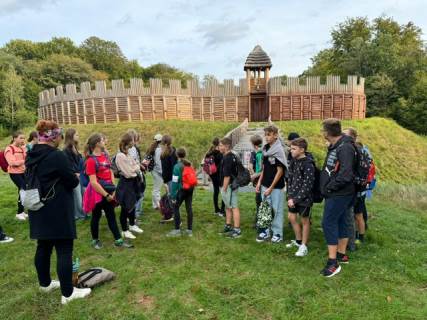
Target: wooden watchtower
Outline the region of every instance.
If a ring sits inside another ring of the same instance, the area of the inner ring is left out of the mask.
[[[249,116],[249,121],[267,121],[269,116],[268,93],[267,91],[269,78],[269,72],[272,65],[270,57],[267,54],[258,44],[250,53],[247,58],[244,67],[244,71],[246,71],[246,77],[249,96],[250,109]]]

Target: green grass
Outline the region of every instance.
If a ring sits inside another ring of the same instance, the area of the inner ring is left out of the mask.
[[[218,235],[224,221],[211,213],[211,193],[202,189],[196,190],[194,208],[194,238],[167,239],[165,235],[173,226],[159,224],[159,213],[150,209],[149,200],[145,201],[145,215],[142,221],[143,234],[134,241],[135,249],[121,250],[113,247],[112,237],[103,218],[100,234],[105,246],[100,252],[90,248],[89,222],[78,222],[78,239],[75,243],[75,255],[81,259],[82,270],[99,265],[117,273],[117,279],[94,290],[88,299],[61,306],[59,290],[48,295],[39,293],[33,259],[36,243],[28,238],[28,224],[14,220],[15,190],[6,175],[1,175],[0,205],[3,209],[0,214],[0,221],[7,232],[17,239],[14,243],[0,246],[0,290],[2,319],[385,319],[424,319],[427,312],[427,278],[425,254],[427,247],[427,216],[425,211],[409,206],[403,201],[385,201],[380,197],[368,203],[370,218],[366,245],[351,256],[351,263],[344,266],[341,274],[331,279],[324,279],[318,274],[326,258],[326,248],[320,227],[321,207],[315,206],[309,256],[299,260],[282,245],[260,244],[255,242],[255,232],[251,227],[253,221],[254,199],[253,194],[241,194],[243,237],[235,241]],[[284,234],[287,241],[293,237],[287,227]],[[55,270],[53,262],[52,273],[56,278]]]

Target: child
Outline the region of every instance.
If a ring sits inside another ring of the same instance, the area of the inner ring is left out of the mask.
[[[263,167],[261,175],[256,188],[256,192],[261,192],[262,200],[266,199],[270,204],[274,213],[274,217],[271,228],[273,235],[271,239],[271,243],[279,243],[283,241],[283,216],[284,194],[283,189],[285,185],[284,175],[287,162],[283,146],[279,138],[278,128],[274,126],[269,126],[264,129],[267,144],[263,147]],[[260,232],[256,240],[258,242],[264,242],[270,238],[269,228]]]
[[[32,131],[29,135],[28,139],[27,140],[28,144],[27,142],[26,149],[27,153],[30,152],[34,145],[38,143],[38,133],[36,131]]]
[[[191,163],[185,159],[186,155],[186,150],[180,147],[176,152],[178,160],[173,169],[173,173],[171,193],[170,194],[172,202],[174,205],[174,217],[175,229],[171,231],[166,235],[169,237],[180,236],[181,234],[180,228],[181,222],[180,212],[179,208],[185,200],[185,204],[187,213],[187,227],[186,234],[191,237],[192,235],[193,213],[192,208],[192,204],[194,187],[191,186],[187,189],[184,188],[183,181],[183,173],[185,167],[191,167]]]
[[[172,184],[173,169],[176,163],[177,163],[176,150],[172,145],[172,137],[168,135],[164,135],[161,142],[162,146],[161,160],[162,174],[163,181],[167,188],[168,193],[171,194]]]
[[[295,239],[285,247],[290,248],[296,246],[298,250],[295,255],[299,257],[306,256],[308,253],[307,245],[310,231],[310,215],[313,202],[313,190],[315,179],[315,170],[312,157],[306,153],[308,145],[306,140],[302,138],[296,138],[290,142],[290,150],[292,155],[292,159],[289,168],[289,175],[287,188],[288,198],[288,218],[292,225],[295,235]],[[301,215],[302,229],[297,220],[297,214]]]
[[[240,221],[240,211],[238,205],[238,189],[232,190],[231,185],[234,176],[235,178],[238,173],[236,156],[231,152],[232,142],[230,138],[223,138],[220,142],[219,149],[223,156],[221,166],[220,179],[221,193],[226,209],[226,223],[223,232],[232,238],[237,238],[241,236]],[[231,222],[232,218],[234,223],[234,228],[232,227]]]
[[[251,154],[251,159],[249,167],[249,170],[251,174],[251,180],[255,188],[257,184],[262,171],[262,160],[263,162],[262,147],[263,141],[262,137],[258,135],[253,135],[250,140],[254,149],[254,150]],[[255,222],[256,224],[259,207],[262,201],[261,193],[256,191],[255,203],[256,201],[256,213]]]
[[[134,129],[130,129],[126,132],[132,137],[133,141],[133,145],[128,151],[130,156],[137,162],[141,169],[144,168],[143,172],[144,170],[145,172],[145,168],[142,164],[141,152],[139,147],[138,145],[140,142],[140,136],[138,132]],[[137,204],[136,202],[135,213],[136,217],[138,218],[143,215],[142,205],[144,197],[144,193],[143,192],[140,198],[139,198]],[[145,177],[143,177],[143,178],[145,182]]]
[[[159,210],[160,206],[161,192],[161,188],[163,184],[162,171],[161,161],[160,157],[161,153],[161,148],[160,144],[162,140],[162,134],[156,134],[153,139],[153,142],[147,151],[146,159],[144,160],[151,159],[149,160],[155,163],[151,164],[146,162],[148,167],[151,165],[152,168],[151,173],[153,179],[152,200],[152,206],[154,210]]]
[[[221,201],[221,208],[219,207],[218,202],[219,195],[220,191],[220,174],[219,170],[223,156],[219,149],[219,138],[213,138],[212,144],[208,152],[205,156],[205,158],[212,157],[216,166],[218,170],[214,173],[209,176],[212,182],[214,192],[213,195],[213,200],[214,204],[215,214],[221,217],[225,217],[225,205],[223,201]]]

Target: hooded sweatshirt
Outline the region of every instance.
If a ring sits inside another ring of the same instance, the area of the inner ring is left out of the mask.
[[[288,193],[288,199],[293,199],[295,204],[299,206],[310,207],[313,203],[313,191],[315,180],[315,169],[314,160],[311,154],[307,152],[305,157],[301,159],[296,159],[292,158],[290,162],[289,168],[288,187],[287,189]]]

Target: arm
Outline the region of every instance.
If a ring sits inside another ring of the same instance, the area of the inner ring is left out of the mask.
[[[315,180],[314,167],[312,163],[308,164],[304,167],[304,174],[302,182],[302,187],[292,199],[294,204],[298,204],[299,203],[303,200],[309,197],[312,192]]]
[[[230,183],[230,176],[226,176],[224,177],[223,186],[223,191],[225,192]]]
[[[4,155],[9,166],[14,167],[18,167],[24,164],[25,164],[25,160],[20,160],[16,159],[15,155],[13,152],[11,147],[7,147],[9,148],[6,148],[5,153]]]
[[[339,162],[339,166],[338,170],[335,174],[331,175],[331,179],[327,186],[326,185],[327,190],[333,191],[338,190],[354,181],[354,176],[353,167],[355,159],[355,151],[352,145],[348,144],[344,144],[337,153],[337,157]]]
[[[260,193],[261,189],[261,183],[263,179],[264,172],[263,168],[263,164],[261,165],[262,167],[262,171],[260,173],[259,179],[257,184],[256,187],[256,193]]]
[[[276,185],[282,177],[284,172],[284,170],[282,166],[277,166],[277,171],[273,181],[271,185],[264,193],[265,197],[266,196],[270,195]]]

